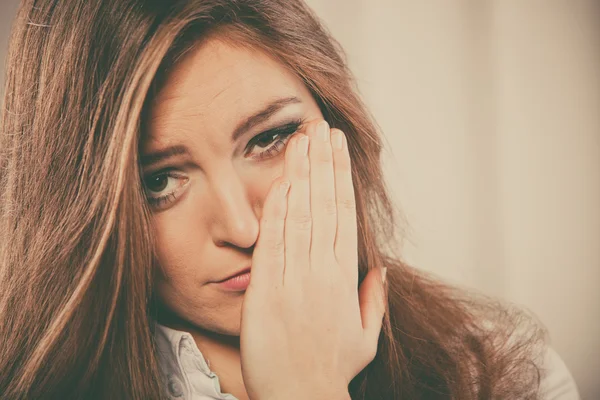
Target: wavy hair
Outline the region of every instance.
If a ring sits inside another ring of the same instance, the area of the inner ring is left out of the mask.
[[[143,190],[138,154],[148,102],[164,82],[166,74],[180,56],[209,34],[221,35],[235,44],[266,50],[305,82],[330,125],[345,132],[352,161],[357,208],[360,282],[370,268],[388,267],[389,303],[375,359],[349,383],[351,399],[535,399],[541,375],[535,361],[544,345],[546,332],[531,314],[465,289],[448,285],[402,261],[398,234],[403,220],[390,200],[381,169],[382,136],[360,97],[342,49],[302,0],[23,0],[12,29],[0,130],[0,398],[5,399],[66,398],[105,399],[154,399],[163,394],[155,352],[151,306],[154,252],[151,216]]]

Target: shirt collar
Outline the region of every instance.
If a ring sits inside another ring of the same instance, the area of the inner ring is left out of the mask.
[[[178,330],[156,323],[155,334],[156,351],[162,378],[172,399],[183,400],[209,399],[222,400],[239,400],[229,393],[222,393],[218,376],[210,369],[209,364],[198,348],[190,333]]]

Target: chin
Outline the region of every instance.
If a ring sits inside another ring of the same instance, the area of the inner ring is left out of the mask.
[[[232,306],[225,309],[222,308],[213,312],[200,315],[191,316],[187,318],[191,323],[202,329],[218,334],[232,336],[239,336],[241,329],[241,302],[239,306]]]
[[[240,336],[241,329],[241,325],[240,322],[236,322],[238,323],[229,324],[225,324],[218,328],[219,329],[214,332],[222,335],[235,336]]]
[[[206,331],[222,335],[239,336],[241,329],[241,315],[244,295],[235,296],[211,293],[208,294],[202,290],[195,293],[188,291],[176,291],[169,287],[159,287],[157,293],[161,309],[163,314],[170,315],[171,322],[185,330],[185,325],[191,325]]]

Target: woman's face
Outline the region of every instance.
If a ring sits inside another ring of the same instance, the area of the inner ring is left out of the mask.
[[[259,222],[265,197],[274,179],[283,174],[284,149],[290,136],[309,122],[323,117],[318,106],[303,82],[280,64],[265,54],[256,50],[233,47],[214,37],[185,55],[171,72],[164,87],[154,100],[150,112],[147,135],[142,144],[142,160],[146,190],[154,211],[153,220],[156,232],[158,261],[161,267],[155,286],[155,293],[167,309],[191,324],[218,333],[239,335],[243,291],[230,291],[215,283],[250,265],[254,246],[259,234]]]

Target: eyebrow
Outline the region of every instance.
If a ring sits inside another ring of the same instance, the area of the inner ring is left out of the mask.
[[[149,153],[141,156],[141,164],[146,167],[168,159],[178,155],[189,155],[190,153],[187,147],[183,145],[177,145],[175,146],[171,146],[159,151]]]
[[[249,117],[238,125],[234,130],[231,136],[231,141],[234,142],[246,132],[256,126],[266,121],[283,108],[292,104],[302,103],[301,99],[295,96],[291,96],[274,100],[261,110]],[[148,166],[168,159],[180,155],[190,155],[189,149],[183,145],[174,145],[158,151],[148,153],[141,156],[141,162],[142,166]]]
[[[284,107],[291,104],[301,103],[301,101],[298,97],[292,96],[291,97],[281,98],[270,103],[264,108],[262,110],[251,116],[237,126],[232,135],[231,141],[235,141],[247,131],[260,124],[266,121]]]

